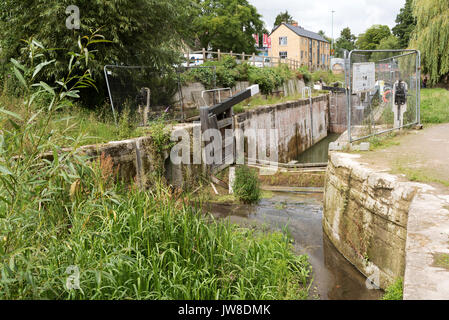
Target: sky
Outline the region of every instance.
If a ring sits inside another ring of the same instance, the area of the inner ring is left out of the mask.
[[[332,10],[334,10],[334,39],[338,38],[342,29],[349,27],[353,33],[357,36],[374,24],[380,24],[387,25],[391,28],[395,26],[395,19],[400,10],[404,5],[406,0],[389,0],[385,1],[371,0],[248,0],[250,4],[254,5],[262,16],[268,30],[271,31],[276,17],[279,13],[288,10],[289,14],[303,27],[308,30],[316,32],[323,30],[327,36],[332,37]]]

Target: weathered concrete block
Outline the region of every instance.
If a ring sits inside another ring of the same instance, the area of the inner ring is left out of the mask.
[[[385,173],[379,173],[362,165],[357,160],[360,155],[332,152],[329,157],[329,163],[326,175],[326,181],[324,201],[323,228],[331,241],[342,254],[361,272],[367,277],[376,276],[379,280],[380,287],[385,288],[399,277],[403,277],[405,265],[405,245],[407,237],[407,230],[408,212],[410,204],[416,191],[416,187],[409,183],[399,182],[396,177]]]

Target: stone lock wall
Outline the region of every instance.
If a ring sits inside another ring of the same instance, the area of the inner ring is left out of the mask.
[[[126,183],[134,182],[143,187],[149,183],[151,178],[151,173],[157,170],[156,166],[162,165],[165,177],[170,184],[176,187],[185,188],[195,187],[199,180],[199,176],[204,172],[205,168],[201,165],[189,165],[183,164],[175,165],[170,160],[170,150],[165,151],[161,156],[161,159],[157,159],[152,148],[152,138],[149,136],[136,138],[120,141],[114,141],[103,144],[83,146],[79,150],[94,159],[100,158],[102,154],[106,157],[110,157],[113,163],[113,168],[118,170],[118,178]],[[174,126],[173,131],[181,130],[187,130],[193,142],[193,129],[196,124],[181,124]]]
[[[418,189],[412,184],[405,182],[399,182],[397,177],[389,174],[376,172],[355,161],[359,155],[333,152],[329,155],[329,163],[326,175],[323,218],[323,228],[325,233],[340,252],[363,274],[378,283],[384,289],[398,278],[404,276],[405,264],[405,250],[407,235],[407,225],[409,208]]]
[[[278,148],[279,162],[286,163],[297,158],[299,154],[307,149],[327,136],[328,130],[328,96],[324,95],[318,97],[312,98],[312,107],[309,99],[303,99],[269,106],[265,106],[237,115],[235,127],[242,130],[249,129],[278,129],[278,137],[279,141]],[[270,145],[269,134],[265,137],[257,136],[257,145]],[[267,141],[261,141],[264,137]]]

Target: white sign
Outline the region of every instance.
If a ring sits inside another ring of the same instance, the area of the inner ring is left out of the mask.
[[[375,90],[375,63],[374,62],[370,63],[353,63],[353,93],[359,93],[371,91]]]

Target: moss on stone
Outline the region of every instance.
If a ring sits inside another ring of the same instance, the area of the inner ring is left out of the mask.
[[[434,261],[433,262],[433,266],[443,268],[449,270],[449,254],[445,253],[434,253],[433,256]]]

